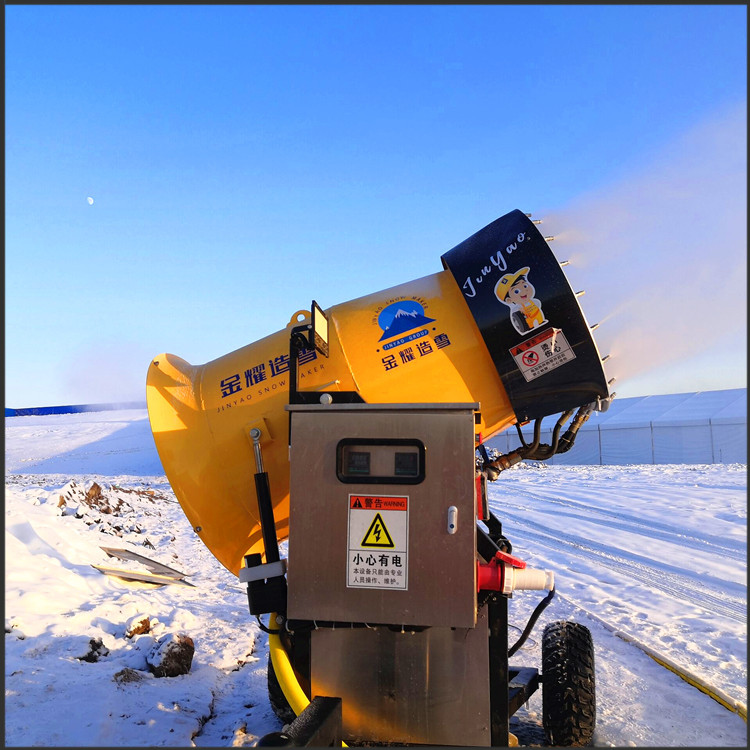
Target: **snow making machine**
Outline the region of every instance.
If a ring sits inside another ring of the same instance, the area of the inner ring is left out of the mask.
[[[442,255],[441,272],[323,310],[317,303],[294,313],[285,329],[199,367],[166,353],[151,361],[147,378],[147,402],[152,432],[166,475],[194,530],[221,563],[247,585],[249,609],[269,636],[268,684],[270,700],[285,729],[260,738],[257,745],[355,745],[508,746],[515,743],[509,718],[541,687],[546,741],[557,746],[589,744],[595,727],[594,652],[589,630],[577,623],[557,621],[543,628],[541,670],[511,664],[555,591],[553,571],[530,568],[516,553],[488,502],[487,484],[521,460],[544,460],[570,449],[579,429],[593,411],[605,409],[613,396],[589,325],[559,263],[531,216],[515,209]],[[543,592],[518,640],[509,642],[508,604],[518,592]],[[520,446],[502,454],[485,446],[487,439],[515,425]],[[558,414],[549,445],[540,443],[542,418]],[[525,439],[521,425],[534,423],[533,438]],[[286,560],[280,551],[288,538]]]

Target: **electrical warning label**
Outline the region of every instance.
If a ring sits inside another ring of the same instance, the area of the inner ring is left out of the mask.
[[[373,547],[394,548],[394,543],[384,523],[380,513],[377,513],[366,534],[361,543],[363,547]]]
[[[377,496],[349,495],[347,587],[408,590],[408,512],[409,498],[405,496]]]
[[[550,328],[514,347],[509,350],[525,379],[529,382],[575,358],[575,355],[560,329]]]

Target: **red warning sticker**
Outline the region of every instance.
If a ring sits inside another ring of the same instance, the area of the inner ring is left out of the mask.
[[[575,358],[575,354],[560,329],[549,328],[517,345],[509,350],[525,379],[529,382]]]
[[[408,511],[408,497],[388,496],[379,496],[349,495],[350,509],[381,510],[395,510]]]

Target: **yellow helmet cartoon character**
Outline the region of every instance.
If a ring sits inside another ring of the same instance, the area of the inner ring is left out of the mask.
[[[505,301],[511,288],[521,276],[524,276],[529,273],[530,267],[524,267],[514,273],[506,274],[497,282],[494,292],[497,297],[500,301]]]
[[[495,295],[502,302],[511,308],[511,322],[519,333],[524,334],[542,325],[547,322],[542,309],[540,301],[534,297],[535,289],[528,280],[529,267],[524,267],[513,273],[504,275],[495,286]]]

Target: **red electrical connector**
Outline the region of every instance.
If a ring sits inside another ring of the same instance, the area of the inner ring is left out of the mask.
[[[543,589],[550,590],[554,589],[554,574],[550,571],[531,569],[526,568],[526,562],[501,551],[497,551],[492,559],[487,563],[477,562],[477,591],[485,590],[498,591],[508,596],[516,589],[539,590]]]

